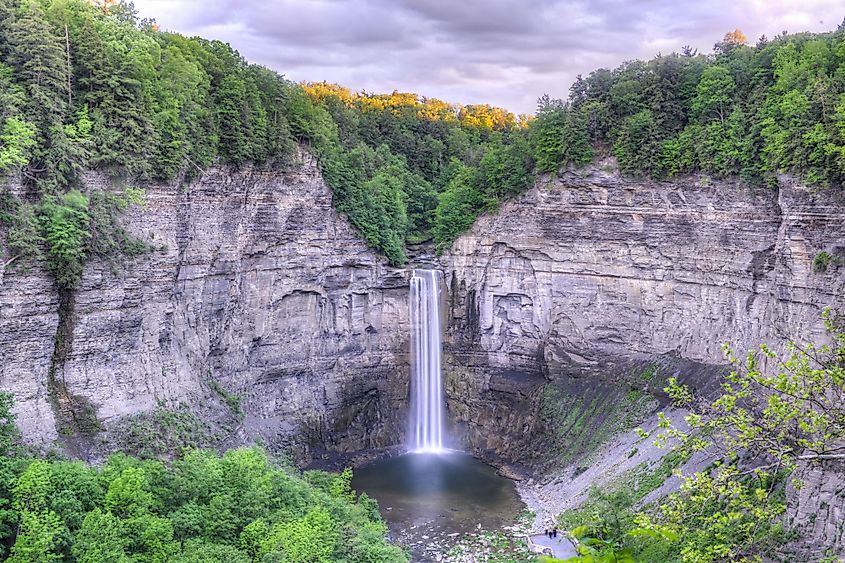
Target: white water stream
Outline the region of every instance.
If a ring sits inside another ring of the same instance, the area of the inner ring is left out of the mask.
[[[437,453],[445,451],[443,444],[444,397],[441,363],[440,282],[443,273],[436,270],[414,270],[410,286],[411,356],[411,416],[409,432],[409,447],[410,451]]]

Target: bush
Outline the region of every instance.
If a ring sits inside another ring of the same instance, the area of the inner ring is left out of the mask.
[[[828,268],[833,260],[833,256],[826,251],[821,251],[815,256],[813,260],[812,265],[813,272],[817,273],[821,273],[826,272]]]
[[[41,203],[39,211],[47,249],[46,255],[49,268],[59,286],[68,289],[74,289],[81,279],[83,263],[86,253],[86,247],[91,235],[89,230],[88,199],[78,191],[74,190],[61,196],[47,196]]]
[[[300,562],[337,561],[407,562],[404,552],[386,542],[386,529],[371,498],[362,495],[359,503],[349,487],[351,471],[336,475],[313,471],[306,480],[257,447],[231,450],[222,455],[206,450],[187,450],[173,462],[145,461],[118,453],[112,456],[100,467],[57,459],[34,459],[13,446],[17,437],[10,394],[0,394],[0,448],[4,448],[0,463],[0,554],[15,562],[75,560],[84,563],[107,561],[171,561],[194,563],[225,560],[233,563],[275,559]]]

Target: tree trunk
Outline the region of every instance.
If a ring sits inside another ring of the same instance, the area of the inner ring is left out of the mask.
[[[69,110],[72,104],[72,82],[71,84],[72,72],[70,51],[68,27],[65,23],[66,54],[67,60],[67,82],[68,104]]]
[[[4,285],[3,284],[5,271],[10,265],[23,256],[22,254],[18,254],[9,259],[3,263],[1,268],[0,266],[0,286]]]

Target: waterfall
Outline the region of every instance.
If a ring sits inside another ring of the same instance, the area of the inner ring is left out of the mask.
[[[443,452],[443,422],[444,398],[441,365],[440,280],[443,274],[436,270],[414,270],[410,286],[411,355],[411,417],[409,431],[409,447],[412,451],[423,452]]]

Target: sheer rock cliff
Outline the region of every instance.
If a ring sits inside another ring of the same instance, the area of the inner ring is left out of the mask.
[[[678,375],[705,388],[726,363],[720,346],[727,341],[740,353],[764,341],[778,347],[787,338],[823,338],[822,309],[833,305],[841,311],[845,303],[845,207],[840,193],[807,188],[783,177],[778,188],[746,189],[734,184],[695,177],[666,182],[627,179],[594,168],[539,180],[534,188],[481,219],[442,258],[450,294],[447,346],[447,385],[450,411],[464,432],[469,446],[512,459],[526,460],[548,448],[526,440],[531,434],[571,436],[572,432],[598,432],[611,410],[622,408],[644,409],[645,404],[625,404],[630,393],[644,390],[653,371]],[[567,420],[572,429],[554,427],[562,422],[549,413],[549,389],[571,401],[571,408],[584,412]],[[813,272],[813,258],[823,250],[836,257],[825,272]]]
[[[0,388],[16,393],[18,421],[28,442],[46,444],[58,440],[83,456],[109,447],[108,436],[118,422],[158,407],[186,406],[206,419],[218,422],[225,442],[234,444],[258,439],[305,462],[329,455],[394,445],[403,441],[408,397],[408,270],[390,268],[359,239],[351,225],[331,207],[331,193],[310,156],[302,154],[303,162],[284,173],[252,169],[213,168],[189,185],[146,185],[146,206],[129,210],[126,226],[154,249],[137,257],[89,261],[80,288],[71,294],[58,292],[41,264],[16,264],[5,271],[0,291]],[[822,338],[821,309],[845,306],[845,204],[835,192],[810,189],[783,178],[778,189],[749,190],[730,183],[694,177],[665,182],[625,179],[597,168],[539,179],[535,187],[479,221],[438,260],[445,273],[446,306],[445,365],[449,418],[468,448],[509,461],[538,465],[550,457],[583,453],[660,402],[659,381],[648,381],[655,370],[706,387],[725,366],[720,345],[728,340],[740,351],[764,341],[780,346],[787,335]],[[100,174],[85,177],[87,188],[122,189]],[[821,250],[835,256],[826,272],[813,272],[812,261]]]
[[[404,433],[407,396],[408,309],[406,272],[391,268],[362,242],[348,222],[331,207],[331,192],[321,178],[316,163],[305,153],[304,162],[285,173],[248,169],[213,168],[188,186],[146,185],[146,206],[128,211],[127,229],[147,242],[153,250],[132,259],[89,260],[77,291],[58,293],[41,263],[6,270],[0,293],[0,388],[15,393],[18,422],[28,442],[49,444],[58,439],[81,456],[87,455],[119,420],[163,405],[172,409],[185,404],[205,419],[220,421],[224,440],[235,443],[257,439],[307,461],[327,451],[346,452],[392,444]],[[88,174],[84,186],[120,191],[104,175]]]

